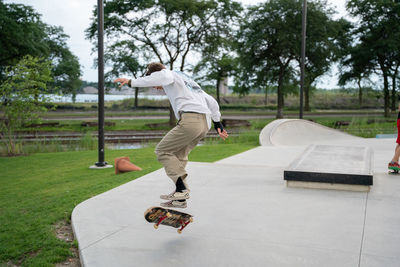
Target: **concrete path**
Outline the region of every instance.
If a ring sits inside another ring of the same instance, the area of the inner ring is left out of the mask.
[[[161,169],[83,202],[73,210],[72,223],[79,245],[81,262],[85,266],[279,266],[400,266],[400,175],[388,175],[387,163],[393,155],[395,139],[334,138],[330,135],[330,140],[317,139],[319,143],[368,146],[374,150],[374,185],[369,193],[291,188],[286,187],[283,177],[283,170],[302,153],[308,144],[295,145],[273,144],[259,147],[215,163],[189,162],[188,167],[191,196],[186,211],[194,215],[194,221],[179,235],[174,228],[160,226],[158,230],[144,220],[144,212],[148,207],[160,205],[159,195],[173,191],[173,185]],[[294,139],[297,132],[292,129]],[[274,140],[283,141],[276,136]]]

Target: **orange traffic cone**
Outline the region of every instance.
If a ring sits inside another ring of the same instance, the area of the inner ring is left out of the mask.
[[[141,168],[130,162],[129,157],[119,157],[114,160],[115,164],[114,163],[115,169],[115,174],[124,173],[122,172],[138,171],[142,170]]]

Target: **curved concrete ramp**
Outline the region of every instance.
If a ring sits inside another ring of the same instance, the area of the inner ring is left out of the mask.
[[[302,146],[317,143],[321,141],[358,140],[362,138],[353,136],[310,121],[299,119],[277,119],[265,126],[260,133],[259,140],[261,146]]]

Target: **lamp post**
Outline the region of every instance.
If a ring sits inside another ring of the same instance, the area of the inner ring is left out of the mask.
[[[302,22],[302,29],[301,50],[301,67],[300,88],[300,109],[299,118],[302,119],[303,117],[303,98],[304,86],[305,66],[305,57],[306,37],[306,28],[307,8],[307,0],[303,1]]]
[[[98,14],[98,162],[95,163],[95,165],[89,168],[108,168],[113,166],[111,165],[107,165],[107,162],[105,162],[104,153],[104,39],[104,13],[103,0],[98,0],[98,4],[97,8]]]

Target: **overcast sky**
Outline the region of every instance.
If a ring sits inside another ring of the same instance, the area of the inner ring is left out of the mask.
[[[62,26],[65,33],[69,35],[68,45],[70,49],[79,59],[83,72],[82,79],[89,81],[97,81],[97,70],[93,68],[93,59],[97,56],[91,54],[92,45],[89,41],[85,39],[84,30],[88,28],[92,15],[92,11],[97,3],[96,0],[37,0],[5,0],[6,3],[19,3],[32,6],[38,13],[42,14],[42,20],[46,23],[52,25]],[[331,74],[327,76],[321,77],[318,86],[324,88],[337,88],[335,70],[333,70]],[[346,0],[328,0],[327,2],[338,12],[337,17],[348,16],[345,7]],[[263,0],[238,0],[245,5],[252,5],[265,1]]]

